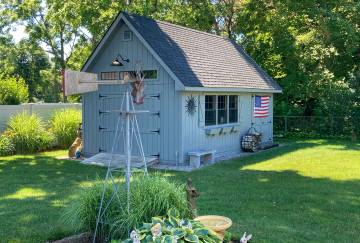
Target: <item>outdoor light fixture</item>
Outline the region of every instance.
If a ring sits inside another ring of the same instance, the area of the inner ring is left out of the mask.
[[[116,58],[113,59],[111,65],[114,66],[123,66],[123,63],[121,61],[129,63],[129,59],[125,59],[120,55],[122,54],[118,54],[116,57]]]

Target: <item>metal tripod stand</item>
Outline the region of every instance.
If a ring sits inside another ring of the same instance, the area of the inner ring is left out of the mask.
[[[143,164],[144,173],[147,174],[147,165],[142,142],[138,123],[136,115],[140,113],[149,112],[147,111],[136,111],[134,107],[133,100],[128,87],[124,95],[121,103],[120,110],[109,111],[109,113],[117,113],[118,115],[117,123],[111,151],[111,157],[107,166],[107,172],[104,180],[104,184],[98,213],[96,221],[96,225],[93,237],[93,243],[95,243],[100,224],[106,224],[104,216],[112,203],[119,203],[121,210],[127,210],[128,214],[130,211],[130,200],[131,190],[130,186],[131,174],[131,163],[134,158],[132,157],[133,139],[134,138],[139,150],[140,157],[134,159],[140,159]],[[119,166],[114,166],[115,152],[116,147],[119,143],[120,139],[123,139],[125,180],[126,184],[126,209],[123,209],[121,200],[125,200],[119,197],[119,192],[120,182],[117,182],[114,177],[114,172],[121,172],[121,160]],[[105,198],[106,186],[110,183],[113,188],[112,194],[109,201],[105,203]]]

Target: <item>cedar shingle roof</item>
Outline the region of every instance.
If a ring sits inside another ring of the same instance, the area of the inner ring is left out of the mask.
[[[223,37],[160,21],[153,20],[142,16],[122,12],[126,18],[184,85],[192,87],[226,87],[247,88],[273,90],[281,90],[281,88],[274,80],[259,67],[251,57],[246,54],[242,47],[233,41]]]

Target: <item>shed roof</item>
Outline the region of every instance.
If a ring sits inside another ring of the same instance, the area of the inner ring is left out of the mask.
[[[232,40],[213,34],[192,29],[169,23],[152,19],[134,14],[130,14],[126,12],[122,12],[117,18],[124,17],[141,36],[180,81],[186,87],[227,88],[234,88],[255,89],[273,91],[281,91],[281,87],[244,51],[242,47]]]

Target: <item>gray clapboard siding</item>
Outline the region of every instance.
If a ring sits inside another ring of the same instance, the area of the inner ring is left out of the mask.
[[[205,93],[196,93],[191,95],[198,95],[200,99],[199,106],[197,110],[197,113],[192,116],[186,114],[185,109],[184,110],[186,97],[192,94],[190,93],[183,93],[182,97],[183,103],[182,105],[183,109],[183,139],[184,143],[183,147],[184,151],[184,160],[187,160],[187,152],[205,149],[212,149],[216,150],[216,156],[222,156],[240,153],[240,135],[245,133],[251,124],[249,110],[251,99],[251,94],[239,94],[238,105],[241,109],[239,112],[238,123],[233,125],[240,126],[240,132],[212,136],[206,135],[206,128],[210,128],[204,125],[205,115]],[[213,127],[223,127],[228,125],[220,125],[218,126],[210,126]],[[210,93],[216,95],[222,93]]]
[[[253,119],[252,111],[253,107],[253,101],[252,94],[248,93],[231,93],[231,95],[238,95],[238,123],[232,124],[227,124],[215,126],[210,126],[206,127],[204,123],[205,111],[205,96],[207,93],[185,92],[182,95],[182,114],[183,118],[182,127],[183,131],[182,135],[183,149],[182,157],[184,162],[188,159],[187,153],[191,151],[212,149],[216,151],[216,156],[218,157],[235,155],[241,153],[240,144],[241,137],[248,132],[249,128],[253,125],[261,132],[264,134],[263,141],[272,140],[272,104],[270,107],[270,114],[268,119]],[[240,126],[239,132],[231,133],[209,136],[211,135],[206,135],[206,129],[211,128],[233,126]],[[190,115],[185,112],[186,98],[191,95],[195,97],[199,100],[196,114]],[[229,95],[229,93],[208,93],[209,95]],[[271,94],[265,94],[272,96]],[[270,102],[272,103],[272,98]]]

